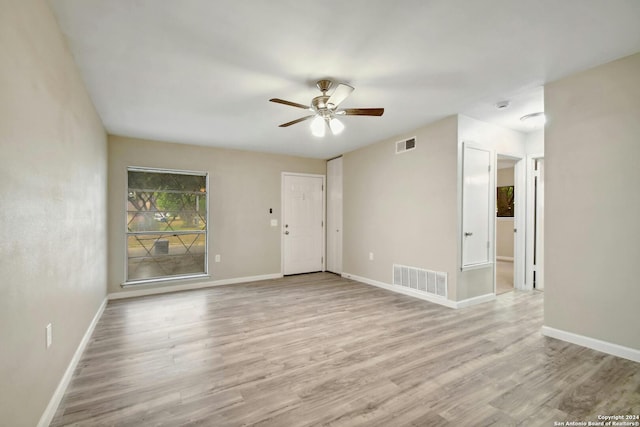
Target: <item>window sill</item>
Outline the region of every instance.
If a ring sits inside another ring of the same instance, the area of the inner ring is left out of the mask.
[[[120,285],[123,288],[133,287],[150,286],[158,284],[175,284],[175,282],[182,282],[195,279],[211,278],[210,274],[204,273],[199,274],[178,276],[173,276],[165,278],[160,278],[139,280],[124,282]]]

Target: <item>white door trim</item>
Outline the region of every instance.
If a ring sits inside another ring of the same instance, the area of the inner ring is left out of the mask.
[[[281,254],[281,274],[284,275],[284,266],[285,260],[284,251],[285,247],[284,243],[285,231],[284,227],[285,203],[285,188],[284,186],[285,176],[298,176],[307,177],[322,178],[323,197],[322,198],[322,221],[324,226],[324,230],[326,230],[326,175],[320,174],[297,173],[293,172],[281,172],[281,216],[280,220]],[[322,270],[324,273],[326,266],[326,234],[323,230],[322,247],[321,253],[323,254],[322,265]]]
[[[514,222],[514,226],[516,230],[514,242],[514,289],[525,289],[526,230],[526,161],[524,157],[520,157],[516,163],[514,170],[514,178],[517,190],[515,196],[515,205],[516,203],[515,213],[516,217]]]
[[[325,194],[326,202],[326,249],[325,266],[326,270],[338,274],[342,274],[342,262],[343,220],[342,216],[343,210],[343,158],[340,156],[327,161],[327,186]]]
[[[540,159],[544,159],[544,154],[540,153],[526,155],[526,183],[527,189],[526,212],[526,246],[525,251],[526,255],[525,266],[525,284],[524,289],[529,290],[533,290],[533,275],[534,267],[533,263],[534,255],[534,243],[535,235],[534,231],[535,227],[534,220],[535,202],[535,190],[534,179],[535,169],[534,162]]]

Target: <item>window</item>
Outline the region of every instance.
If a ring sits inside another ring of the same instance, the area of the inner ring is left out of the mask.
[[[127,223],[127,260],[126,283],[144,282],[189,277],[207,274],[207,173],[134,168],[128,168]]]

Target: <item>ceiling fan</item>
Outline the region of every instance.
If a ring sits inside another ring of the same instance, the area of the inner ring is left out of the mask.
[[[382,116],[384,112],[384,108],[361,108],[339,109],[339,105],[354,91],[354,88],[348,85],[339,83],[331,95],[327,95],[327,91],[332,87],[333,82],[326,79],[317,81],[317,87],[323,94],[313,98],[309,106],[277,98],[272,98],[269,101],[308,110],[313,112],[313,114],[279,125],[279,127],[287,127],[307,120],[312,119],[311,128],[313,136],[324,137],[327,125],[335,136],[343,131],[344,125],[340,122],[336,116],[345,115],[368,116]]]

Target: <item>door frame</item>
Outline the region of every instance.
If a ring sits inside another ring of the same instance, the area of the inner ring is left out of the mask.
[[[323,226],[322,237],[322,244],[321,253],[323,254],[322,259],[321,271],[326,271],[326,175],[320,174],[299,173],[293,172],[281,172],[281,215],[280,222],[281,269],[280,274],[284,276],[284,270],[285,256],[284,252],[285,244],[284,240],[285,232],[284,224],[285,208],[285,176],[296,176],[318,178],[322,178],[322,190],[323,194],[322,201],[322,222]]]
[[[332,272],[338,274],[342,274],[343,270],[343,182],[343,176],[344,166],[343,155],[327,160],[326,164],[327,170],[327,175],[326,183],[327,187],[325,192],[326,206],[326,219],[325,230],[326,240],[325,267],[326,271]],[[335,186],[330,179],[332,175],[329,174],[330,164],[335,165],[338,160],[340,165],[340,186],[339,227],[337,231],[338,237],[333,231],[335,227],[329,227],[332,220],[332,212],[335,200],[332,196],[331,191]],[[339,244],[340,250],[339,257],[336,257],[331,244],[334,241],[331,239],[337,239]],[[330,261],[334,258],[339,258],[340,269],[331,269]]]
[[[495,216],[495,161],[496,157],[495,150],[490,147],[470,141],[463,141],[459,164],[459,210],[458,238],[459,246],[459,257],[458,261],[460,272],[471,270],[485,268],[493,265],[494,271],[493,286],[495,294],[495,220],[491,222],[491,216]],[[488,261],[483,263],[465,265],[464,252],[464,246],[465,242],[464,233],[465,220],[464,205],[465,196],[464,191],[464,172],[465,152],[466,148],[489,152],[490,171],[488,171],[490,180],[489,187],[494,189],[492,195],[489,195],[489,217],[488,230],[489,248]]]
[[[529,290],[533,290],[534,255],[535,227],[535,172],[535,161],[544,159],[544,153],[531,154],[526,156],[527,203],[526,218],[526,249],[525,272],[525,289]]]

